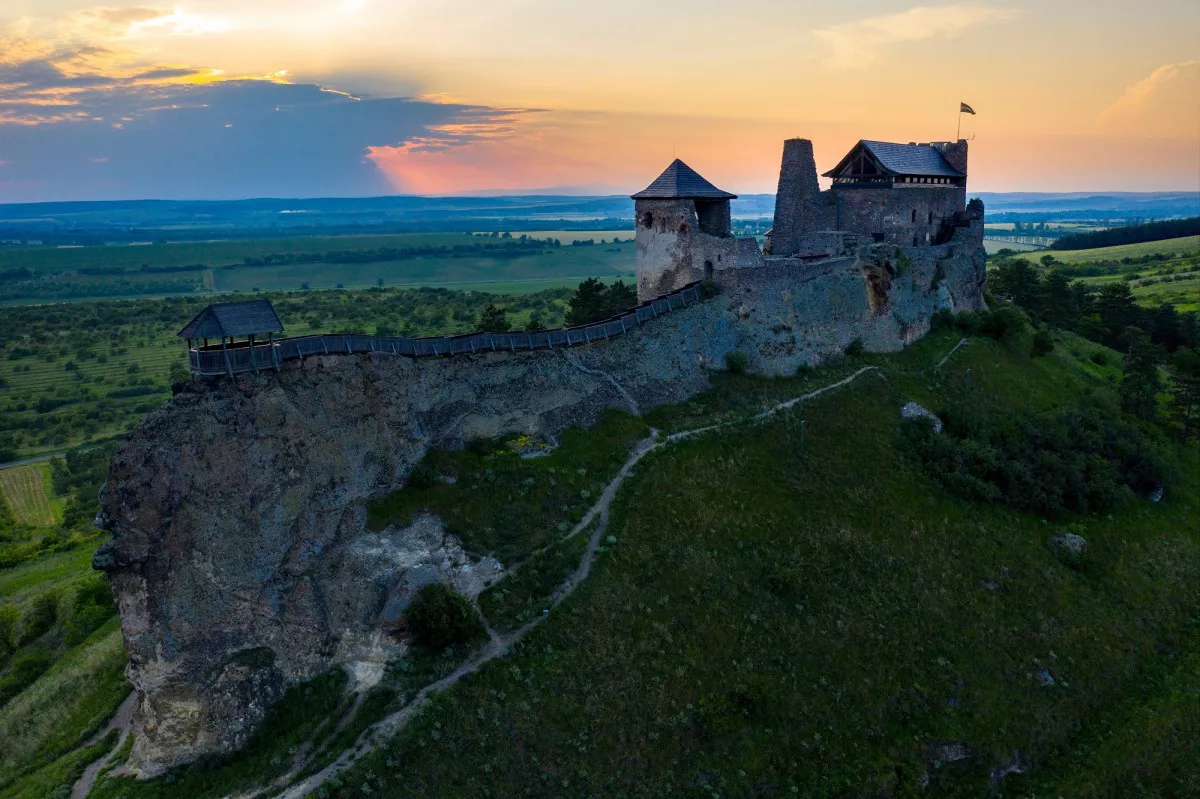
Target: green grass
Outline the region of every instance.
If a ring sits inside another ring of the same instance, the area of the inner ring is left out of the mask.
[[[588,542],[589,531],[582,531],[572,538],[556,541],[545,550],[526,559],[515,573],[508,575],[482,593],[479,598],[480,607],[494,628],[502,632],[511,631],[540,616],[548,606],[546,602],[549,597],[578,566]]]
[[[208,758],[176,769],[155,781],[138,781],[130,777],[99,778],[90,796],[95,799],[120,798],[133,799],[146,796],[174,796],[201,799],[223,796],[241,788],[265,783],[289,769],[303,745],[344,706],[346,675],[341,670],[328,673],[309,682],[293,687],[271,711],[260,729],[240,752],[225,756]]]
[[[447,531],[459,537],[467,551],[477,554],[494,554],[504,565],[548,544],[580,520],[622,465],[632,444],[649,433],[644,421],[625,412],[608,409],[589,432],[570,427],[559,434],[557,448],[545,457],[521,458],[504,444],[509,437],[476,445],[460,452],[432,451],[419,468],[431,475],[433,484],[421,489],[412,485],[368,504],[368,528],[378,530],[390,524],[408,525],[419,512],[436,513],[445,523]],[[442,477],[454,477],[454,484],[443,482]]]
[[[610,532],[616,540],[584,585],[508,658],[443,694],[397,739],[341,777],[343,795],[467,796],[568,795],[916,795],[924,773],[935,796],[979,796],[994,791],[988,771],[1019,752],[1035,769],[1006,779],[1004,790],[1015,795],[1069,795],[1090,780],[1098,796],[1135,783],[1108,783],[1103,776],[1142,778],[1147,795],[1189,785],[1188,769],[1197,699],[1194,665],[1200,646],[1200,471],[1194,451],[1178,452],[1185,477],[1159,505],[1139,502],[1109,516],[1073,519],[1093,548],[1086,569],[1067,568],[1046,545],[1056,526],[1005,509],[957,502],[936,488],[902,446],[899,406],[909,399],[939,409],[965,395],[970,367],[970,401],[982,409],[1040,412],[1110,391],[1109,367],[1075,359],[1092,348],[1067,336],[1050,356],[1033,360],[989,340],[973,340],[939,373],[928,368],[954,339],[940,332],[898,357],[869,356],[890,368],[757,427],[736,427],[669,447],[643,460],[614,504]],[[938,766],[934,746],[954,742],[969,747],[969,762]],[[1044,668],[1056,678],[1048,688],[1034,677]]]
[[[82,775],[88,765],[111,751],[118,738],[117,730],[113,730],[100,740],[90,746],[80,748],[26,776],[4,789],[0,789],[0,799],[68,799],[73,785]]]
[[[116,616],[80,644],[64,653],[49,671],[0,709],[0,787],[5,787],[13,780],[37,770],[69,752],[100,728],[130,691],[130,685],[123,675],[127,659]]]
[[[1047,254],[1053,255],[1055,259],[1063,263],[1072,264],[1100,261],[1118,261],[1123,258],[1137,258],[1152,254],[1170,255],[1200,251],[1200,236],[1189,236],[1172,239],[1109,247],[1070,251],[1048,250]]]
[[[481,287],[509,283],[557,284],[590,276],[611,277],[630,274],[633,267],[632,231],[590,232],[585,234],[561,232],[562,247],[527,247],[518,238],[502,239],[455,233],[432,233],[355,236],[321,236],[126,246],[105,246],[66,248],[34,247],[5,248],[3,268],[30,270],[37,280],[18,280],[0,284],[0,298],[4,303],[75,301],[91,298],[210,294],[227,292],[296,290],[306,283],[312,288],[366,288],[381,282],[389,286],[440,286]],[[407,251],[394,260],[346,264],[345,259],[319,260],[327,253],[375,251],[383,249]],[[312,257],[314,262],[270,265],[245,264],[245,259],[262,259],[280,255]],[[414,249],[427,248],[472,248],[455,253],[417,255]],[[594,246],[569,246],[579,238],[597,241]],[[118,271],[113,274],[82,273],[82,269]],[[186,271],[153,272],[148,269],[181,269]],[[622,237],[623,244],[613,245],[612,236]],[[511,252],[488,250],[495,247],[508,248]]]
[[[34,464],[28,466],[0,469],[0,490],[16,521],[21,524],[36,526],[51,526],[57,521],[52,499],[52,491],[49,486],[49,466],[44,464]]]

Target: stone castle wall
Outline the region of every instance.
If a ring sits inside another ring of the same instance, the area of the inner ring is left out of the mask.
[[[825,221],[829,229],[851,232],[893,244],[917,246],[938,242],[942,226],[965,208],[965,188],[952,186],[936,187],[917,185],[879,188],[867,187],[859,188],[841,187],[827,191],[823,194]]]

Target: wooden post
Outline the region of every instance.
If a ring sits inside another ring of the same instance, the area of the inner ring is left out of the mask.
[[[249,340],[250,359],[252,368],[256,375],[259,373],[254,347],[255,343],[254,338],[254,334],[249,334]]]
[[[233,375],[233,372],[226,344],[226,339],[223,335],[221,344],[228,377],[232,379]]]
[[[273,362],[277,373],[280,369],[280,364],[277,351],[273,341],[273,332],[268,332],[268,344],[269,344]]]

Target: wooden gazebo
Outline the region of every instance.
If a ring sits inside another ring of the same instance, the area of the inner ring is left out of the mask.
[[[284,330],[270,302],[266,300],[210,304],[177,334],[187,340],[191,370],[195,374],[225,374],[231,377],[235,372],[248,371],[258,372],[260,367],[279,369],[279,359],[273,335]],[[266,343],[255,339],[266,335]],[[220,344],[211,344],[211,340],[219,340]]]

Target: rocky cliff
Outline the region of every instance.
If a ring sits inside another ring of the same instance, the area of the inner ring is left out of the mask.
[[[745,352],[753,371],[778,376],[839,353],[857,337],[871,350],[897,349],[923,334],[937,308],[978,308],[983,278],[982,249],[962,242],[927,248],[864,247],[854,256],[807,264],[787,260],[717,273],[717,297],[655,320],[621,339],[574,349],[419,360],[383,355],[330,355],[285,363],[280,372],[207,380],[197,379],[141,422],[113,457],[99,520],[114,536],[96,555],[95,566],[108,572],[119,605],[131,679],[139,693],[132,763],[146,777],[199,755],[239,748],[287,686],[340,664],[366,683],[403,650],[404,640],[391,632],[412,590],[432,578],[452,581],[469,594],[478,593],[497,569],[494,561],[474,562],[428,516],[405,528],[372,533],[365,529],[366,500],[397,489],[429,447],[458,447],[473,437],[516,431],[551,434],[569,425],[589,426],[607,406],[637,411],[691,397],[708,387],[708,373],[731,349]]]

